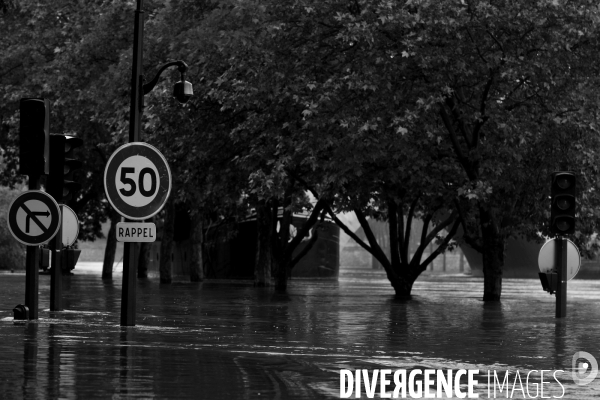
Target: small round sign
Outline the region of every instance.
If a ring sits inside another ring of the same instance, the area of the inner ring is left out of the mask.
[[[24,244],[34,246],[46,243],[56,235],[60,227],[61,215],[59,207],[57,203],[50,195],[45,192],[36,190],[31,190],[23,193],[13,200],[8,209],[7,216],[8,227],[15,239]]]
[[[556,243],[556,239],[551,239],[544,244],[540,250],[538,258],[538,265],[541,273],[545,273],[556,272],[555,251]],[[567,280],[571,280],[578,272],[581,264],[581,259],[579,251],[576,245],[570,240],[566,239],[567,245]]]
[[[66,247],[71,246],[77,239],[78,234],[79,230],[79,222],[77,216],[73,210],[69,207],[63,204],[60,205],[62,216],[62,245]]]
[[[165,158],[155,147],[143,142],[134,142],[123,145],[113,153],[107,163],[104,174],[104,184],[107,198],[115,210],[124,217],[133,220],[142,220],[150,218],[160,211],[168,199],[171,189],[171,171]]]

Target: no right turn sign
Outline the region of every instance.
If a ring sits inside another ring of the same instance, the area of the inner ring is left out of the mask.
[[[18,241],[26,245],[39,245],[47,242],[57,234],[61,221],[61,215],[59,207],[55,200],[48,194],[42,191],[32,190],[20,195],[10,204],[7,215],[7,221],[9,230]]]

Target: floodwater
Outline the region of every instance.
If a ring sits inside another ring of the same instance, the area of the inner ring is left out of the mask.
[[[138,282],[136,327],[120,328],[121,275],[111,282],[103,282],[97,273],[65,277],[64,312],[49,312],[49,276],[40,276],[40,320],[28,323],[12,321],[12,308],[24,300],[24,274],[0,274],[0,399],[109,399],[132,398],[186,399],[340,399],[340,370],[378,369],[403,370],[479,370],[475,392],[482,398],[507,398],[510,384],[512,398],[539,398],[590,399],[600,397],[600,377],[586,386],[575,385],[571,375],[573,353],[584,350],[600,360],[600,281],[570,281],[567,318],[556,320],[554,296],[547,295],[536,280],[505,280],[502,302],[487,305],[482,302],[482,279],[462,275],[422,277],[416,284],[412,301],[394,301],[392,289],[385,279],[360,279],[343,275],[338,282],[318,280],[292,280],[286,295],[240,283],[218,282],[160,284],[152,279]],[[488,371],[501,381],[510,371],[504,394],[489,392]],[[549,370],[542,379],[536,370]],[[543,395],[536,391],[545,380]],[[460,384],[466,394],[466,379]],[[360,398],[368,398],[363,387]]]

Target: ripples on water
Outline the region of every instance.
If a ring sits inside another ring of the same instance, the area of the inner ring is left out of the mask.
[[[600,281],[574,281],[569,282],[568,317],[558,322],[554,317],[554,297],[543,292],[537,280],[504,280],[503,301],[496,304],[482,303],[482,279],[460,276],[423,278],[415,284],[412,301],[394,301],[392,290],[385,279],[362,280],[341,277],[339,282],[302,280],[292,280],[286,296],[245,285],[221,284],[208,281],[201,284],[177,283],[162,286],[153,280],[139,282],[137,297],[137,327],[120,328],[120,275],[113,283],[107,283],[92,275],[76,275],[65,279],[64,312],[49,312],[49,276],[40,276],[40,318],[37,322],[17,323],[12,321],[12,308],[24,300],[24,275],[0,273],[0,399],[88,398],[233,399],[306,399],[339,398],[339,369],[480,369],[480,383],[484,383],[486,370],[509,371],[552,370],[570,368],[572,354],[583,349],[600,359]],[[600,388],[595,382],[585,387],[578,387],[565,377],[566,398],[583,399],[600,397]],[[478,391],[480,398],[488,398],[482,384]],[[518,391],[513,398],[522,398]]]

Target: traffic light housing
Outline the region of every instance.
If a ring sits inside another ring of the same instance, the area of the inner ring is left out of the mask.
[[[576,176],[573,172],[565,171],[559,171],[552,174],[551,197],[551,221],[550,228],[552,233],[560,235],[573,234],[575,231],[576,192]]]
[[[19,157],[19,173],[24,175],[35,176],[47,175],[49,171],[48,159],[49,153],[49,102],[47,99],[33,98],[22,98],[20,101],[20,129],[19,144],[20,148]]]
[[[83,145],[82,139],[74,136],[55,134],[50,134],[50,151],[49,174],[47,182],[47,191],[58,203],[65,204],[74,197],[74,193],[81,188],[80,184],[73,181],[73,172],[82,166],[82,162],[74,158],[74,149]]]

